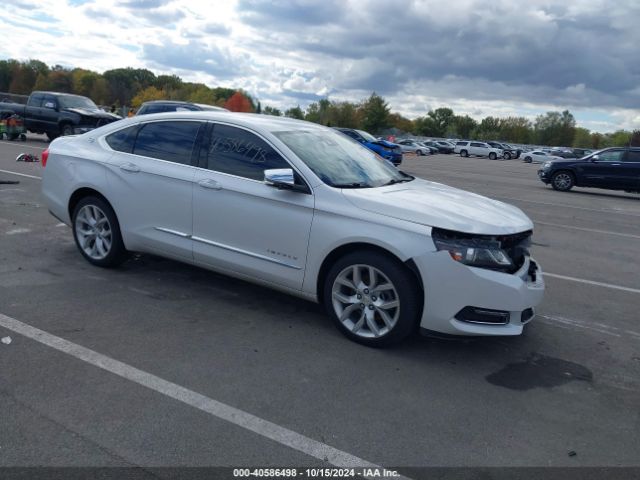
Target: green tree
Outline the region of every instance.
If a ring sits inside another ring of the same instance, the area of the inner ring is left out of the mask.
[[[453,125],[456,133],[459,138],[467,139],[470,138],[473,131],[477,126],[478,124],[474,119],[467,115],[462,116],[455,116],[453,121]]]
[[[632,136],[630,140],[630,146],[640,147],[640,130],[634,130],[632,134]]]
[[[373,92],[369,98],[362,104],[361,108],[362,128],[367,131],[373,134],[377,134],[382,130],[390,126],[390,121],[389,117],[390,111],[388,104],[382,97]]]
[[[334,126],[349,128],[356,128],[360,127],[360,119],[357,105],[350,102],[343,101],[345,102],[331,102],[327,110],[328,118],[327,124],[330,124]]]
[[[525,117],[513,117],[509,117],[500,119],[499,126],[499,139],[508,142],[523,144],[531,143],[533,130],[532,123]]]
[[[293,107],[285,111],[285,116],[291,118],[302,120],[304,119],[304,113],[298,104],[296,107]]]
[[[501,135],[501,123],[499,118],[491,116],[488,116],[483,119],[475,130],[472,136],[477,139],[486,141],[499,139]]]
[[[541,115],[536,118],[535,126],[536,142],[542,145],[559,146],[569,146],[573,144],[576,124],[575,119],[569,111],[567,110],[561,112],[548,112],[544,115]]]
[[[278,109],[274,107],[269,106],[265,106],[262,110],[262,113],[266,115],[277,116],[282,116],[282,112]]]
[[[131,101],[131,105],[135,108],[139,108],[144,102],[156,100],[163,100],[168,98],[167,93],[153,86],[150,86],[145,89],[140,91],[133,97]]]
[[[322,99],[317,102],[311,103],[307,109],[305,116],[305,120],[323,125],[327,125],[329,122],[329,110],[332,103],[327,99]]]
[[[592,137],[591,133],[587,128],[577,127],[575,130],[574,140],[572,146],[579,148],[592,148]]]
[[[455,120],[455,116],[453,110],[449,108],[442,107],[434,110],[429,111],[427,115],[432,121],[432,127],[436,130],[431,136],[443,137],[446,133],[449,128],[454,125]]]

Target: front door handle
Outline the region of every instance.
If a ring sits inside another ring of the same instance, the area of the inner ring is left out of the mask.
[[[120,165],[120,169],[129,172],[133,173],[137,173],[141,170],[140,169],[136,164],[128,162]]]
[[[212,179],[203,179],[199,181],[198,182],[198,183],[201,187],[209,189],[217,190],[221,190],[222,188],[220,184],[216,181]]]

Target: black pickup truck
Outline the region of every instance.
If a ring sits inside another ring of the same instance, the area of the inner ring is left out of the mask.
[[[33,133],[45,133],[50,140],[62,135],[81,134],[100,126],[121,119],[116,115],[105,112],[97,107],[93,101],[83,96],[55,92],[35,91],[28,98],[26,105],[8,102],[0,102],[0,112],[13,112],[23,117],[26,129]]]

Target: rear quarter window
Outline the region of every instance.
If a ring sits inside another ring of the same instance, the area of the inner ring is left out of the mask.
[[[108,145],[114,150],[126,153],[132,153],[137,131],[140,126],[136,125],[123,129],[119,130],[107,136],[105,139]]]

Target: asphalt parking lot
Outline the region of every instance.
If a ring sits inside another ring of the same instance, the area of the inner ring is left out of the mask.
[[[522,337],[451,340],[416,337],[393,349],[375,350],[352,343],[339,333],[317,305],[207,271],[151,256],[135,256],[118,270],[102,270],[88,264],[77,251],[68,228],[49,215],[40,198],[41,165],[14,161],[19,152],[40,153],[48,143],[32,136],[26,143],[0,142],[0,180],[19,180],[19,185],[0,185],[0,337],[11,337],[10,344],[0,343],[0,466],[328,466],[360,461],[390,467],[449,466],[640,466],[640,196],[589,188],[557,193],[537,180],[537,165],[446,155],[423,157],[405,156],[403,171],[512,203],[523,209],[535,222],[533,254],[546,273],[547,295]]]

